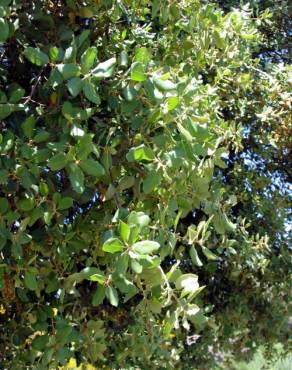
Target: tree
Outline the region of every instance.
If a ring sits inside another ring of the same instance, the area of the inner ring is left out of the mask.
[[[281,241],[287,214],[282,195],[278,192],[272,199],[279,215],[270,225],[257,225],[259,211],[266,217],[272,210],[265,195],[266,177],[243,166],[256,142],[268,142],[267,151],[285,153],[287,146],[275,134],[279,117],[283,117],[284,127],[289,124],[287,66],[264,71],[255,55],[264,38],[257,30],[271,18],[268,12],[253,16],[248,6],[225,13],[215,5],[194,0],[177,2],[143,1],[33,1],[3,0],[0,9],[1,74],[0,81],[0,179],[1,183],[0,206],[0,284],[2,299],[0,319],[2,323],[0,351],[2,368],[45,369],[63,367],[103,368],[208,369],[222,354],[228,363],[230,350],[238,358],[262,343],[269,344],[286,339],[287,331],[290,256],[288,246]],[[255,133],[255,141],[247,144],[246,131]],[[266,157],[271,167],[277,162]],[[272,177],[269,186],[277,186]]]

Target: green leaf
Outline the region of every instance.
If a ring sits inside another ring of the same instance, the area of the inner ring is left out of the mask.
[[[134,272],[138,274],[141,274],[143,270],[143,266],[136,260],[135,259],[131,259],[131,267]]]
[[[76,58],[77,50],[75,45],[71,43],[71,47],[70,45],[65,51],[64,57],[63,60],[66,63],[75,62],[76,60]]]
[[[151,268],[143,269],[143,271],[141,275],[141,278],[145,281],[148,286],[153,287],[162,285],[164,280],[163,278],[162,269],[157,267],[153,268]]]
[[[49,55],[50,59],[52,62],[56,62],[58,59],[60,55],[60,49],[59,51],[58,47],[54,46],[55,47],[51,47],[49,51]]]
[[[43,217],[44,216],[44,212],[42,207],[36,207],[38,208],[34,208],[30,214],[29,220],[29,224],[27,225],[31,226],[39,219]]]
[[[154,153],[151,148],[147,147],[143,144],[142,145],[130,149],[126,156],[126,157],[129,162],[138,161],[151,161],[155,159],[155,157]]]
[[[83,172],[77,164],[74,163],[70,163],[67,169],[69,176],[69,177],[73,190],[81,194],[83,193],[85,189],[84,182],[84,176]]]
[[[71,119],[74,115],[74,109],[72,105],[69,101],[65,101],[62,107],[62,113],[66,119]]]
[[[43,130],[39,131],[33,138],[34,142],[39,143],[46,141],[50,138],[50,133],[48,131]]]
[[[126,67],[128,64],[128,55],[126,51],[122,51],[120,57],[120,66],[122,67]]]
[[[142,82],[146,80],[147,79],[147,75],[145,74],[145,70],[143,64],[139,62],[134,62],[131,67],[131,80],[139,82]]]
[[[153,81],[156,87],[163,92],[172,91],[177,89],[177,85],[172,82],[168,80],[164,80],[159,78],[153,78]]]
[[[68,81],[67,85],[69,93],[74,97],[75,97],[79,94],[82,89],[83,85],[83,81],[79,78],[78,77],[74,77]]]
[[[43,52],[38,48],[27,47],[24,51],[24,56],[33,64],[34,64],[38,66],[43,66],[49,63],[49,57]]]
[[[0,43],[4,43],[7,39],[9,35],[9,26],[7,22],[2,18],[0,18]]]
[[[49,189],[48,185],[44,182],[41,182],[39,186],[39,188],[41,195],[46,196],[49,194]]]
[[[119,303],[119,299],[117,290],[116,289],[116,288],[109,286],[107,286],[105,290],[106,297],[107,297],[109,301],[112,306],[117,307]]]
[[[25,90],[21,88],[16,88],[11,94],[9,101],[11,103],[15,104],[19,102],[21,100],[25,93]]]
[[[26,272],[24,276],[24,283],[26,287],[30,290],[34,291],[38,289],[38,283],[37,285],[36,275],[30,272]]]
[[[83,90],[85,97],[91,102],[97,105],[99,105],[101,101],[99,96],[96,88],[90,81],[86,80],[85,82],[84,80]]]
[[[35,115],[31,115],[23,122],[21,126],[24,133],[27,138],[32,138],[35,125],[36,121],[36,120],[34,116]]]
[[[216,255],[207,248],[203,246],[201,246],[203,254],[205,255],[208,260],[213,261],[214,261],[218,259],[218,256]]]
[[[129,255],[125,253],[122,254],[121,254],[116,258],[115,267],[116,268],[115,272],[119,275],[125,275],[127,271],[129,264]]]
[[[140,212],[132,211],[128,218],[128,224],[131,225],[137,225],[141,229],[147,226],[150,222],[150,217],[146,214],[144,212]]]
[[[103,167],[99,162],[94,160],[90,158],[86,159],[85,159],[80,162],[80,166],[85,173],[91,176],[100,177],[104,176],[105,175],[105,171]]]
[[[49,336],[47,335],[40,335],[42,336],[37,336],[33,341],[31,345],[32,345],[32,348],[38,351],[44,351],[45,348],[49,341]]]
[[[179,98],[175,96],[174,96],[167,98],[167,107],[168,111],[172,111],[173,110],[178,106],[179,102]]]
[[[118,188],[121,191],[128,189],[134,186],[135,182],[135,180],[134,176],[126,176],[122,178],[119,183]]]
[[[69,64],[59,64],[57,67],[58,70],[61,74],[64,79],[64,80],[68,80],[74,77],[75,77],[79,76],[80,72],[80,68],[78,65],[71,63],[67,63]]]
[[[85,74],[89,72],[93,65],[97,56],[97,51],[96,47],[90,47],[82,54],[81,59],[81,70],[83,74]]]
[[[191,142],[193,141],[193,137],[188,130],[183,127],[180,123],[177,123],[177,125],[181,134],[187,141]]]
[[[97,306],[103,303],[103,301],[105,297],[105,289],[106,289],[103,285],[99,285],[96,290],[92,298],[92,304],[93,306]]]
[[[151,193],[154,189],[160,185],[162,179],[161,174],[156,171],[157,170],[153,170],[151,171],[150,171],[143,182],[143,191],[146,195],[147,194]]]
[[[130,228],[129,244],[134,244],[138,239],[140,230],[142,229],[138,227],[140,226],[135,225],[131,225]]]
[[[17,204],[20,210],[25,211],[29,211],[33,209],[35,204],[34,199],[35,198],[28,198],[20,200]]]
[[[154,241],[146,240],[145,241],[141,241],[136,243],[132,246],[133,251],[139,254],[150,254],[156,251],[160,248],[160,244]]]
[[[63,153],[59,153],[49,159],[48,166],[54,171],[58,171],[62,169],[66,166],[68,162],[67,155]]]
[[[224,225],[225,227],[228,232],[234,232],[236,229],[236,224],[235,224],[230,221],[225,213],[222,214]]]
[[[9,115],[15,111],[15,107],[14,104],[0,104],[0,119],[4,119],[8,117]]]
[[[190,255],[192,262],[195,266],[202,267],[203,265],[203,264],[200,259],[198,255],[197,251],[194,246],[191,246],[190,249]]]
[[[106,280],[106,277],[104,275],[98,274],[95,274],[91,275],[88,279],[88,280],[97,282],[102,285],[105,284]]]
[[[76,37],[76,45],[77,45],[79,49],[89,37],[90,33],[90,31],[91,30],[87,29],[83,31],[82,30],[81,34]],[[83,13],[84,18],[87,18],[88,14],[88,13],[85,12],[85,14]],[[93,15],[92,11],[88,10],[91,12],[91,16]],[[83,11],[85,10],[81,8],[80,10],[84,10]],[[70,3],[72,3],[71,0]]]
[[[130,228],[127,224],[122,221],[120,221],[119,225],[119,229],[120,235],[122,239],[124,242],[128,242],[130,234],[131,229]]]
[[[63,197],[65,198],[61,198],[58,203],[58,209],[60,210],[64,210],[72,207],[73,205],[73,199],[70,197]]]
[[[195,292],[199,289],[198,276],[194,274],[184,274],[179,277],[178,278],[175,283],[176,285],[176,289],[181,290],[182,290],[182,296],[184,296],[190,293],[194,293]]]
[[[150,62],[151,58],[151,54],[146,47],[140,47],[142,48],[138,48],[135,53],[135,58],[134,58],[136,62],[138,62],[142,63],[146,65]]]
[[[126,101],[131,102],[129,101],[134,101],[134,100],[136,97],[138,93],[137,90],[130,86],[128,86],[124,88],[123,92],[124,98],[125,96]]]
[[[92,72],[91,72],[94,77],[100,79],[111,77],[113,74],[116,63],[116,58],[112,58],[104,62],[98,64],[97,67],[92,70]]]
[[[7,212],[5,211],[7,211],[9,207],[9,203],[7,199],[6,198],[2,198],[1,196],[0,201],[0,213],[3,214]]]
[[[106,240],[102,247],[102,250],[109,253],[114,253],[122,251],[124,249],[124,245],[119,239],[115,238],[111,238],[107,240]]]

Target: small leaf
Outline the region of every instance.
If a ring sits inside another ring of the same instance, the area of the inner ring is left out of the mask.
[[[7,22],[2,18],[0,18],[0,43],[4,43],[7,39],[9,35],[9,26]]]
[[[128,55],[126,51],[122,51],[120,57],[120,66],[122,67],[126,67],[128,63]]]
[[[150,254],[155,251],[156,251],[160,248],[160,244],[154,241],[144,240],[146,241],[142,241],[135,243],[132,247],[133,251],[139,254]]]
[[[35,274],[34,274],[30,272],[26,272],[24,278],[24,283],[27,288],[34,291],[35,290],[37,290],[38,286]]]
[[[38,48],[27,47],[24,51],[24,55],[31,63],[36,65],[39,66],[43,66],[49,63],[49,57],[43,52]]]
[[[119,302],[118,292],[117,292],[116,288],[109,286],[105,289],[106,298],[107,297],[111,305],[114,305],[112,306],[117,307]]]
[[[84,192],[85,189],[84,184],[84,175],[82,171],[77,164],[73,163],[71,163],[68,168],[69,177],[73,190],[80,194]]]
[[[144,66],[139,62],[134,62],[131,67],[131,80],[139,82],[142,82],[146,80],[147,79],[147,75],[145,73]]]
[[[47,335],[40,335],[42,336],[37,336],[33,341],[31,345],[32,345],[32,348],[38,351],[44,351],[44,350],[46,346],[49,341],[49,336]]]
[[[9,102],[15,104],[19,102],[19,100],[21,100],[25,93],[25,90],[21,88],[18,88],[16,89],[12,92],[10,97]]]
[[[141,274],[143,270],[143,266],[136,260],[135,259],[131,259],[131,267],[134,272],[138,274]]]
[[[193,137],[188,130],[183,127],[180,123],[177,123],[177,125],[181,134],[187,141],[191,142],[193,141]]]
[[[80,162],[80,166],[85,173],[91,176],[100,177],[104,176],[105,175],[105,171],[103,167],[99,162],[94,160],[90,158],[83,160]]]
[[[202,251],[207,258],[209,260],[214,261],[218,259],[218,256],[216,255],[207,248],[203,246],[202,247],[201,245]]]
[[[20,210],[28,212],[29,211],[33,209],[35,204],[34,199],[35,198],[28,198],[20,200],[17,204]]]
[[[177,86],[177,85],[172,82],[168,80],[163,80],[159,78],[153,78],[153,81],[157,88],[163,92],[171,91],[176,90]]]
[[[119,275],[125,275],[127,271],[129,264],[129,255],[125,253],[121,254],[120,254],[115,261],[115,267],[116,271],[115,272]]]
[[[144,212],[140,212],[132,211],[128,218],[128,224],[131,225],[136,225],[140,228],[146,227],[150,222],[150,217],[146,214]]]
[[[167,98],[167,107],[168,111],[172,111],[173,110],[178,106],[179,102],[179,98],[175,96],[174,96]]]
[[[3,214],[7,212],[5,211],[7,211],[9,207],[9,203],[7,199],[6,198],[2,198],[1,196],[0,201],[0,213]]]
[[[57,67],[58,70],[62,75],[64,79],[64,80],[68,80],[74,77],[77,77],[80,73],[80,68],[78,65],[71,63],[67,63],[69,64],[59,64]]]
[[[58,154],[57,154],[51,158],[50,159],[48,163],[48,166],[54,171],[58,171],[62,169],[66,166],[68,161],[67,157],[64,153],[60,153]]]
[[[126,156],[126,157],[129,162],[138,161],[151,161],[155,159],[155,157],[154,153],[151,148],[147,147],[143,144],[142,145],[130,149]]]
[[[84,83],[83,87],[83,91],[86,98],[91,102],[97,105],[99,105],[101,101],[99,96],[96,88],[90,81],[86,80]]]
[[[138,240],[140,228],[136,225],[132,225],[131,224],[130,229],[129,244],[133,244]]]
[[[49,51],[50,60],[53,62],[56,62],[58,59],[60,55],[60,49],[59,51],[58,47],[54,46],[55,47],[51,47]]]
[[[120,235],[122,239],[124,242],[128,242],[130,234],[131,229],[130,228],[127,224],[122,221],[120,221],[119,225],[119,229]]]
[[[34,142],[39,143],[46,141],[50,138],[50,133],[48,131],[43,130],[39,131],[33,138]]]
[[[60,210],[64,210],[72,207],[73,205],[73,199],[70,197],[64,197],[63,199],[62,197],[58,203],[58,209]]]
[[[202,267],[203,265],[194,246],[191,246],[190,249],[190,255],[192,262],[195,266]]]
[[[80,92],[82,90],[83,82],[80,78],[76,77],[74,77],[68,81],[67,85],[69,93],[74,97],[76,97]]]
[[[103,301],[105,297],[105,287],[103,285],[99,285],[96,290],[92,298],[92,304],[93,306],[97,306],[101,304],[102,304]]]
[[[8,117],[9,115],[15,111],[15,105],[13,104],[0,104],[0,119],[4,119]]]
[[[140,47],[142,48],[138,48],[135,53],[135,58],[134,58],[136,62],[139,62],[145,64],[143,65],[147,65],[150,62],[151,58],[151,54],[146,47]]]
[[[104,275],[98,274],[95,274],[91,275],[88,279],[88,280],[97,282],[102,285],[106,282],[106,277]]]
[[[31,138],[32,138],[35,125],[36,121],[34,115],[30,115],[22,124],[21,126],[25,136],[30,139]]]
[[[146,177],[143,182],[143,191],[146,195],[147,194],[151,193],[154,189],[160,185],[162,179],[160,173],[157,173],[156,169],[149,172],[149,173]]]
[[[182,296],[185,296],[186,294],[193,293],[199,289],[198,276],[194,274],[183,274],[177,279],[175,283],[178,290],[183,290],[182,292]]]
[[[88,73],[93,65],[95,60],[97,56],[97,51],[96,47],[90,47],[82,54],[81,59],[81,69],[83,74],[84,74]]]
[[[102,250],[109,253],[114,253],[122,251],[124,247],[123,243],[118,239],[116,238],[111,238],[107,240],[106,241],[102,246]]]
[[[225,213],[222,214],[224,225],[227,231],[232,232],[234,232],[236,229],[236,224],[232,223],[229,219]]]
[[[92,75],[97,78],[100,79],[111,77],[114,71],[114,69],[116,62],[116,58],[112,58],[108,60],[97,65],[97,67],[92,70]]]

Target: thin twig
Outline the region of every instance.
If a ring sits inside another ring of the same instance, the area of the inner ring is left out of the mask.
[[[36,81],[34,85],[32,87],[30,95],[27,97],[24,103],[25,106],[29,101],[32,101],[32,98],[41,79],[41,76],[44,71],[44,68],[42,68],[42,69],[39,73],[36,79]]]
[[[116,191],[115,191],[114,195],[114,199],[117,207],[119,210],[121,207],[121,205],[118,197],[116,193]],[[109,173],[112,184],[114,183],[112,172],[110,168],[109,169]],[[114,189],[116,190],[116,188]]]

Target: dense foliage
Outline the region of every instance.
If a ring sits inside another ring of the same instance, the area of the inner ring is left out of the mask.
[[[218,4],[196,0],[167,1],[127,0],[48,1],[0,0],[0,281],[0,369],[55,369],[59,368],[110,369],[210,369],[215,362],[231,363],[234,357],[244,357],[260,345],[272,346],[276,342],[288,342],[289,322],[289,299],[291,259],[287,221],[289,206],[288,181],[292,180],[288,162],[292,144],[287,137],[291,129],[290,66],[284,63],[264,65],[258,56],[267,39],[264,30],[273,25],[272,15],[268,10],[254,11],[247,5],[224,12]]]

